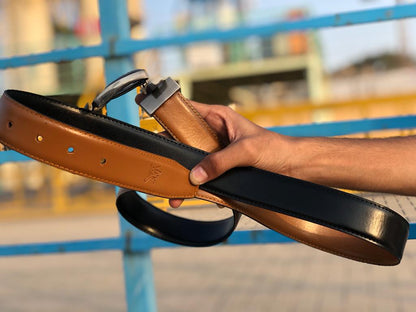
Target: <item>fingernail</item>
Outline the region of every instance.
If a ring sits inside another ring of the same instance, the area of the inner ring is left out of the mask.
[[[195,185],[199,185],[203,183],[207,180],[208,176],[206,172],[201,166],[196,166],[198,167],[193,168],[190,173],[190,177],[191,183]]]

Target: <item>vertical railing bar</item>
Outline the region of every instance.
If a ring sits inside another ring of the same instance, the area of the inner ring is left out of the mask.
[[[156,311],[156,305],[153,272],[151,259],[150,248],[146,250],[137,252],[132,251],[127,247],[123,252],[123,262],[127,307],[128,311],[138,311],[151,312]],[[130,28],[126,0],[100,0],[99,3],[101,34],[103,42],[107,42],[114,43],[120,40],[128,40],[130,37]],[[117,119],[133,124],[139,124],[138,107],[134,103],[134,98],[131,93],[117,99],[113,100],[107,108],[108,114]],[[105,59],[105,74],[107,82],[111,81],[131,70],[134,66],[131,56],[121,56],[110,53],[110,56]],[[128,238],[142,237],[148,235],[137,230],[120,216],[120,236]]]

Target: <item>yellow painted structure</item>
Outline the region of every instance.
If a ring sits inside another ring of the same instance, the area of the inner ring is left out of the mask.
[[[331,101],[316,103],[307,102],[291,103],[276,103],[275,108],[265,109],[257,109],[252,111],[236,110],[241,114],[250,120],[265,127],[281,125],[287,125],[304,124],[318,122],[324,122],[381,117],[416,114],[416,92],[411,94],[397,95],[385,97],[367,98],[333,102]]]

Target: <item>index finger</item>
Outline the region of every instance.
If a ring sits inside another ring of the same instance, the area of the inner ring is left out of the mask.
[[[205,119],[212,109],[212,106],[208,104],[203,104],[198,102],[192,101],[189,102],[197,109],[197,110],[204,119]]]

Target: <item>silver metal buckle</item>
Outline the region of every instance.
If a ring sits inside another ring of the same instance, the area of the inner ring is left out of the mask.
[[[143,69],[138,69],[130,72],[118,78],[106,86],[104,90],[96,96],[91,104],[87,103],[85,108],[91,111],[97,111],[103,108],[107,103],[113,99],[118,97],[128,92],[137,87],[146,85],[148,81],[148,76],[147,72]]]
[[[146,91],[146,96],[139,104],[149,115],[153,115],[154,112],[167,100],[176,92],[180,90],[180,86],[176,81],[169,77],[163,80],[156,84],[148,83],[145,89]]]

